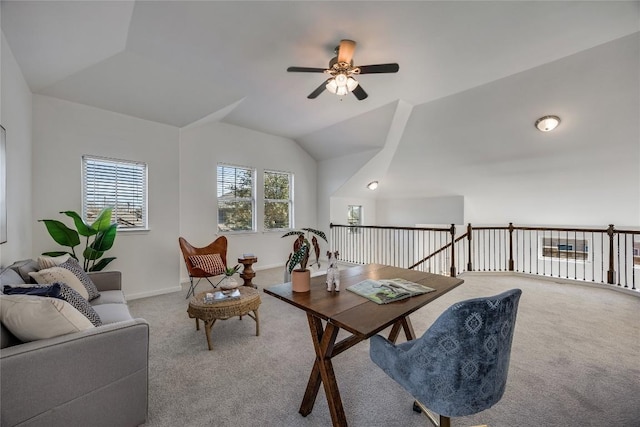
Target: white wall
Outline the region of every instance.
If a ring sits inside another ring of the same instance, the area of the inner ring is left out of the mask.
[[[362,206],[362,218],[361,216],[362,225],[379,225],[376,212],[377,212],[377,203],[376,199],[370,198],[354,198],[332,197],[330,205],[330,223],[344,225],[348,224],[347,219],[348,205],[358,205]]]
[[[294,173],[294,198],[295,208],[294,219],[296,228],[317,227],[316,208],[316,162],[292,140],[262,133],[223,123],[216,122],[182,129],[180,136],[180,235],[195,246],[204,246],[217,238],[216,168],[218,163],[224,163],[255,168],[257,172],[257,233],[228,233],[228,264],[233,265],[242,253],[254,253],[259,260],[254,266],[255,270],[284,265],[291,250],[293,239],[282,239],[282,232],[263,232],[263,210],[259,202],[263,199],[262,176],[265,169],[285,171]],[[188,280],[186,269],[181,265],[181,277],[183,281]],[[259,283],[258,275],[254,282]]]
[[[149,231],[118,232],[114,247],[107,254],[118,257],[106,268],[123,272],[123,289],[128,299],[179,290],[179,273],[177,236],[179,228],[178,189],[179,172],[178,149],[179,132],[177,128],[49,97],[34,95],[33,102],[33,256],[46,251],[61,249],[49,236],[43,224],[35,221],[43,218],[67,221],[66,217],[58,213],[64,210],[81,211],[81,156],[85,154],[145,162],[148,166],[148,199]]]
[[[461,196],[448,196],[444,197],[420,198],[392,199],[379,199],[377,205],[377,217],[379,225],[407,226],[410,227],[420,224],[448,225],[453,224],[462,224],[464,220],[464,198]]]
[[[380,150],[375,149],[338,158],[318,162],[318,195],[317,199],[318,209],[318,223],[321,228],[328,232],[329,224],[333,222],[341,224],[345,221],[339,212],[344,205],[346,213],[346,205],[351,204],[344,201],[355,199],[352,197],[336,198],[335,207],[333,206],[334,202],[333,196],[340,188],[344,184],[358,171],[370,161]],[[371,224],[375,222],[374,218],[368,223]],[[375,203],[373,196],[370,203]],[[358,200],[362,200],[361,196]]]
[[[0,245],[0,266],[6,266],[17,260],[29,258],[32,256],[31,164],[32,142],[32,96],[12,53],[2,33],[0,53],[1,61],[0,123],[6,129],[7,203],[7,242]]]
[[[535,68],[431,102],[414,107],[395,156],[378,190],[380,198],[408,198],[462,195],[465,201],[464,223],[485,224],[587,225],[640,226],[640,101],[640,32]],[[543,133],[534,128],[534,120],[546,114],[558,114],[563,121],[554,132]]]

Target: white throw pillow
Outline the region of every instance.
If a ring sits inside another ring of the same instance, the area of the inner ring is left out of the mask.
[[[62,299],[24,295],[0,295],[0,319],[5,327],[19,339],[24,342],[50,338],[93,328],[92,322],[70,304]]]
[[[35,279],[38,284],[51,284],[56,282],[60,283],[64,283],[75,290],[84,298],[88,300],[89,295],[87,290],[80,280],[77,277],[74,273],[67,269],[62,267],[52,267],[50,268],[41,270],[37,272],[30,272],[29,275]]]
[[[60,265],[65,262],[70,258],[70,254],[64,254],[56,257],[46,256],[42,256],[38,257],[38,263],[40,269],[45,269]]]

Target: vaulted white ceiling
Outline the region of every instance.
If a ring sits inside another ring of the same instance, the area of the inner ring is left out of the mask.
[[[293,138],[318,161],[383,146],[398,99],[416,107],[550,62],[638,31],[638,2],[580,1],[555,2],[393,1],[41,1],[2,1],[2,29],[32,91],[182,128],[207,117],[267,133]],[[362,75],[358,79],[370,96],[361,102],[351,95],[342,99],[326,92],[313,101],[305,97],[325,79],[322,74],[286,73],[287,66],[326,67],[335,47],[343,37],[358,41],[354,61],[358,65],[394,62],[401,64],[398,74]]]

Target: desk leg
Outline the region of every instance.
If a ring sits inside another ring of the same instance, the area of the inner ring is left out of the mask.
[[[395,343],[398,337],[401,328],[404,330],[406,339],[408,341],[415,339],[416,337],[410,318],[407,316],[397,321],[394,325],[393,325],[389,335],[388,340]]]
[[[307,313],[310,329],[316,355],[316,359],[313,367],[299,412],[304,416],[308,415],[312,411],[321,382],[323,384],[332,420],[334,426],[347,426],[347,423],[331,360],[333,351],[339,328],[330,323],[326,323],[326,327],[323,331],[322,320]]]

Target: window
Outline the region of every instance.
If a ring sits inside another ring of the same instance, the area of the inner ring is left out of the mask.
[[[287,172],[265,171],[264,174],[264,227],[265,231],[287,229],[293,228],[292,219],[292,210],[293,202],[292,198],[293,178],[292,174]]]
[[[362,206],[358,205],[348,205],[347,216],[347,224],[354,226],[358,226],[362,224],[362,219],[361,221],[362,213]],[[357,227],[350,227],[349,230],[350,233],[359,233],[361,228]]]
[[[218,230],[222,232],[235,231],[255,231],[254,170],[246,167],[235,166],[219,164],[217,167],[217,190],[218,212]]]
[[[86,221],[92,223],[104,207],[113,207],[113,221],[118,223],[118,228],[122,230],[131,229],[146,229],[148,225],[147,204],[147,163],[87,156],[83,156],[83,215]]]

